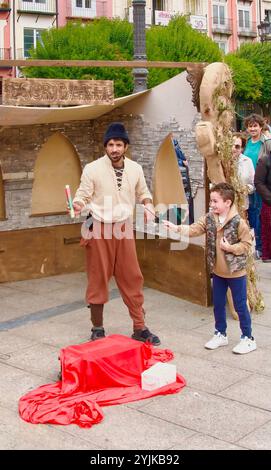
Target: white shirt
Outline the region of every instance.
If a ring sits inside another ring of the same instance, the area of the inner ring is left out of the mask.
[[[144,199],[152,199],[146,183],[142,167],[138,163],[127,158],[124,161],[124,167],[121,188],[119,188],[117,178],[109,157],[106,155],[86,165],[82,173],[80,185],[76,192],[73,202],[78,202],[84,206],[88,205],[90,211],[95,219],[107,223],[122,222],[133,216],[134,207],[136,202],[142,203]]]
[[[254,178],[255,172],[253,164],[251,159],[243,154],[239,155],[237,166],[238,164],[238,175],[240,179],[242,184],[247,187],[249,195],[255,191],[254,182]],[[247,210],[249,206],[249,199],[246,195],[244,209]]]

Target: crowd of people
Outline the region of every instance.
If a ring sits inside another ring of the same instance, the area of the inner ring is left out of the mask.
[[[245,119],[245,133],[235,135],[234,139],[233,154],[238,161],[238,169],[240,178],[247,190],[248,198],[246,208],[249,225],[254,232],[255,242],[255,258],[260,259],[264,262],[271,262],[271,175],[270,171],[271,163],[271,136],[270,127],[267,120],[256,114],[252,114]]]

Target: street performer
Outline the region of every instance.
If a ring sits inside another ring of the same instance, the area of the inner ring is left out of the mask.
[[[143,278],[138,262],[133,232],[133,212],[137,201],[145,206],[144,213],[145,222],[154,221],[155,214],[151,196],[146,183],[142,167],[125,156],[130,142],[128,134],[123,124],[119,122],[114,122],[106,129],[103,142],[105,149],[104,156],[86,165],[83,171],[80,184],[73,200],[73,207],[76,215],[80,214],[83,208],[87,205],[90,209],[92,224],[89,229],[89,236],[80,243],[85,246],[87,267],[88,284],[86,294],[86,300],[90,308],[92,325],[91,336],[92,341],[106,336],[103,324],[103,313],[104,305],[108,300],[108,284],[112,276],[114,276],[124,302],[128,308],[133,324],[133,331],[132,338],[144,342],[149,342],[154,345],[160,345],[160,339],[149,330],[145,324],[145,313],[143,307],[144,300],[143,293]]]

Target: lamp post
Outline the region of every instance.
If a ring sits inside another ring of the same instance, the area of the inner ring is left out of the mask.
[[[271,41],[271,24],[267,16],[266,16],[264,20],[260,22],[261,23],[257,26],[259,35],[260,36],[260,40],[263,44],[263,42]]]
[[[146,60],[146,45],[145,22],[145,12],[146,0],[133,0],[132,4],[133,8],[133,15],[134,37],[134,60]],[[141,68],[133,68],[134,84],[134,93],[141,91],[147,90],[147,80],[148,70],[143,67]]]

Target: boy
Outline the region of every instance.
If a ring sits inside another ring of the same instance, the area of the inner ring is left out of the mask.
[[[247,304],[246,256],[252,244],[249,229],[246,223],[237,212],[234,202],[235,193],[233,187],[227,183],[218,183],[211,188],[210,201],[211,212],[202,217],[195,223],[190,226],[175,225],[167,221],[162,221],[170,230],[179,231],[182,235],[197,236],[207,233],[207,259],[210,271],[213,275],[213,295],[215,326],[215,332],[213,338],[205,344],[205,348],[214,350],[219,347],[228,345],[226,316],[226,295],[228,286],[231,290],[235,309],[238,313],[242,335],[239,344],[232,349],[235,354],[246,354],[256,349],[256,342],[252,335],[251,328],[251,319]]]

